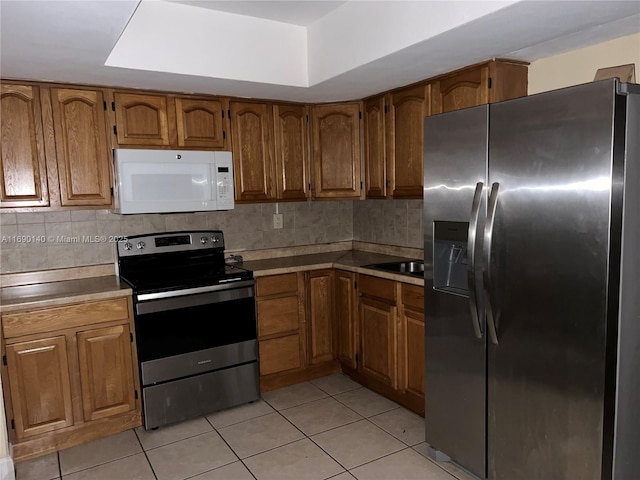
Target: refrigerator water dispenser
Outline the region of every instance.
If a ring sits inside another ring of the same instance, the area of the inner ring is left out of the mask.
[[[469,296],[467,275],[468,265],[467,248],[468,222],[434,221],[433,281],[435,290],[456,295]]]

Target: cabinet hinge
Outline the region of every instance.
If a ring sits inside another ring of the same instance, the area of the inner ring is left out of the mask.
[[[357,352],[355,355],[355,361],[357,365],[359,362],[359,355]]]
[[[222,108],[221,115],[223,119],[225,118],[225,114],[224,109],[223,110]]]
[[[2,359],[3,365],[5,365],[6,367],[7,363],[7,359],[6,355],[3,355]]]
[[[223,131],[223,140],[226,139],[226,133],[227,132]]]
[[[492,88],[492,77],[489,77],[488,80],[488,88]]]
[[[133,336],[133,335],[130,331],[130,342],[133,342],[134,341]]]
[[[138,397],[139,399],[138,392],[136,389],[134,392],[134,396],[137,401]]]
[[[230,120],[231,118],[231,113],[229,108],[227,111],[227,115]]]
[[[15,429],[15,423],[14,419],[11,419],[11,427],[14,431]]]
[[[387,114],[388,112],[388,106],[386,105],[384,105],[384,113]]]
[[[361,181],[360,184],[360,190],[363,190],[363,181]]]
[[[110,191],[112,198],[114,195],[114,188],[112,187],[110,187]]]
[[[309,117],[310,116],[306,115],[306,120],[307,124],[309,121]]]
[[[116,136],[117,134],[117,128],[115,124],[113,127],[113,131]]]
[[[112,111],[115,111],[115,102],[111,102],[111,105]]]
[[[106,111],[107,109],[107,102],[105,101],[103,101],[104,110]]]
[[[354,289],[358,290],[357,289],[358,285],[357,281],[354,281]]]
[[[360,110],[359,115],[359,119],[362,119],[362,113]]]

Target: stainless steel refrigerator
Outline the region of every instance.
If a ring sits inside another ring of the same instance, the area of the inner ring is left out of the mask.
[[[426,440],[435,456],[447,456],[480,478],[495,480],[540,480],[640,479],[640,86],[607,80],[425,118],[424,210],[426,399],[425,404]]]

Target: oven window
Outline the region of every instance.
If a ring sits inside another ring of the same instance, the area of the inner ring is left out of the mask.
[[[246,298],[144,314],[137,314],[135,320],[139,361],[143,362],[249,340],[257,339],[254,297]]]

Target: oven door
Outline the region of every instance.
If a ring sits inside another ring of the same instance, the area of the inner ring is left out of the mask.
[[[254,280],[249,280],[227,285],[210,286],[184,290],[136,295],[135,315],[138,355],[141,366],[141,379],[144,386],[257,361],[257,334],[254,295]]]

